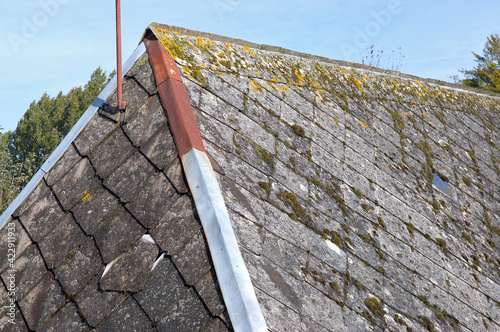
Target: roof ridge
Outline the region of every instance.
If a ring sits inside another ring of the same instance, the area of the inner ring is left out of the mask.
[[[388,76],[420,81],[424,83],[445,87],[452,89],[488,96],[500,99],[500,94],[486,90],[475,88],[431,78],[426,78],[397,71],[384,69],[348,61],[334,59],[308,53],[296,51],[278,46],[254,43],[243,39],[236,38],[195,30],[185,28],[177,26],[161,24],[153,21],[148,27],[152,32],[156,28],[166,29],[183,35],[194,36],[212,39],[212,40],[225,43],[231,43],[259,50],[278,53],[286,55],[290,55],[315,61],[319,61],[331,64],[355,69],[364,70],[374,73]]]

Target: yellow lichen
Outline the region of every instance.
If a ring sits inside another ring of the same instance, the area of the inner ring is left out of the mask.
[[[82,198],[81,201],[85,201],[92,198],[92,197],[91,193],[86,190],[85,191],[81,193]]]

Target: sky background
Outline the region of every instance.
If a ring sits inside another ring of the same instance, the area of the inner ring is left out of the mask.
[[[266,0],[186,0],[182,1],[158,0],[122,0],[122,49],[124,62],[137,46],[146,27],[152,22],[156,22],[243,39],[256,43],[272,45],[339,60],[361,62],[371,45],[402,65],[400,71],[421,77],[452,81],[449,76],[458,74],[461,68],[472,69],[475,64],[471,50],[480,54],[488,36],[500,32],[498,17],[500,0],[330,0],[326,1]],[[13,130],[32,102],[40,99],[45,91],[54,98],[61,91],[66,94],[72,87],[85,85],[92,72],[99,66],[109,73],[115,68],[115,2],[111,0],[17,0],[0,3],[0,126],[4,128],[2,132]],[[405,55],[399,62],[399,54]]]

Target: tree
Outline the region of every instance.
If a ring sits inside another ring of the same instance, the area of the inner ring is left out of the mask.
[[[475,62],[477,62],[477,66],[470,70],[463,69],[459,70],[466,76],[463,80],[459,80],[459,83],[469,86],[488,90],[500,93],[500,36],[497,34],[493,34],[488,37],[483,50],[483,55],[472,52],[475,58]]]
[[[113,72],[109,76],[99,67],[92,74],[89,81],[84,87],[74,87],[66,95],[61,92],[53,99],[45,92],[38,102],[33,101],[13,132],[9,131],[0,136],[0,212],[5,209],[50,155],[109,81]]]
[[[22,188],[22,183],[27,182],[27,178],[22,171],[23,164],[12,164],[7,147],[7,143],[8,133],[5,133],[0,136],[0,213],[4,211],[13,200]]]

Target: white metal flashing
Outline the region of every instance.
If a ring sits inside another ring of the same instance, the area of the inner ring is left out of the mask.
[[[223,296],[233,327],[235,331],[267,331],[266,324],[254,291],[252,283],[239,249],[222,195],[209,159],[206,153],[193,148],[181,157],[185,173],[206,237],[210,250]]]
[[[117,87],[117,77],[115,76],[106,86],[88,108],[82,116],[37,172],[0,217],[0,228],[2,228],[8,219],[42,179],[43,177],[59,159],[77,136],[90,120],[104,102]],[[139,45],[123,65],[123,77],[135,62],[146,50],[144,43],[140,43]]]

